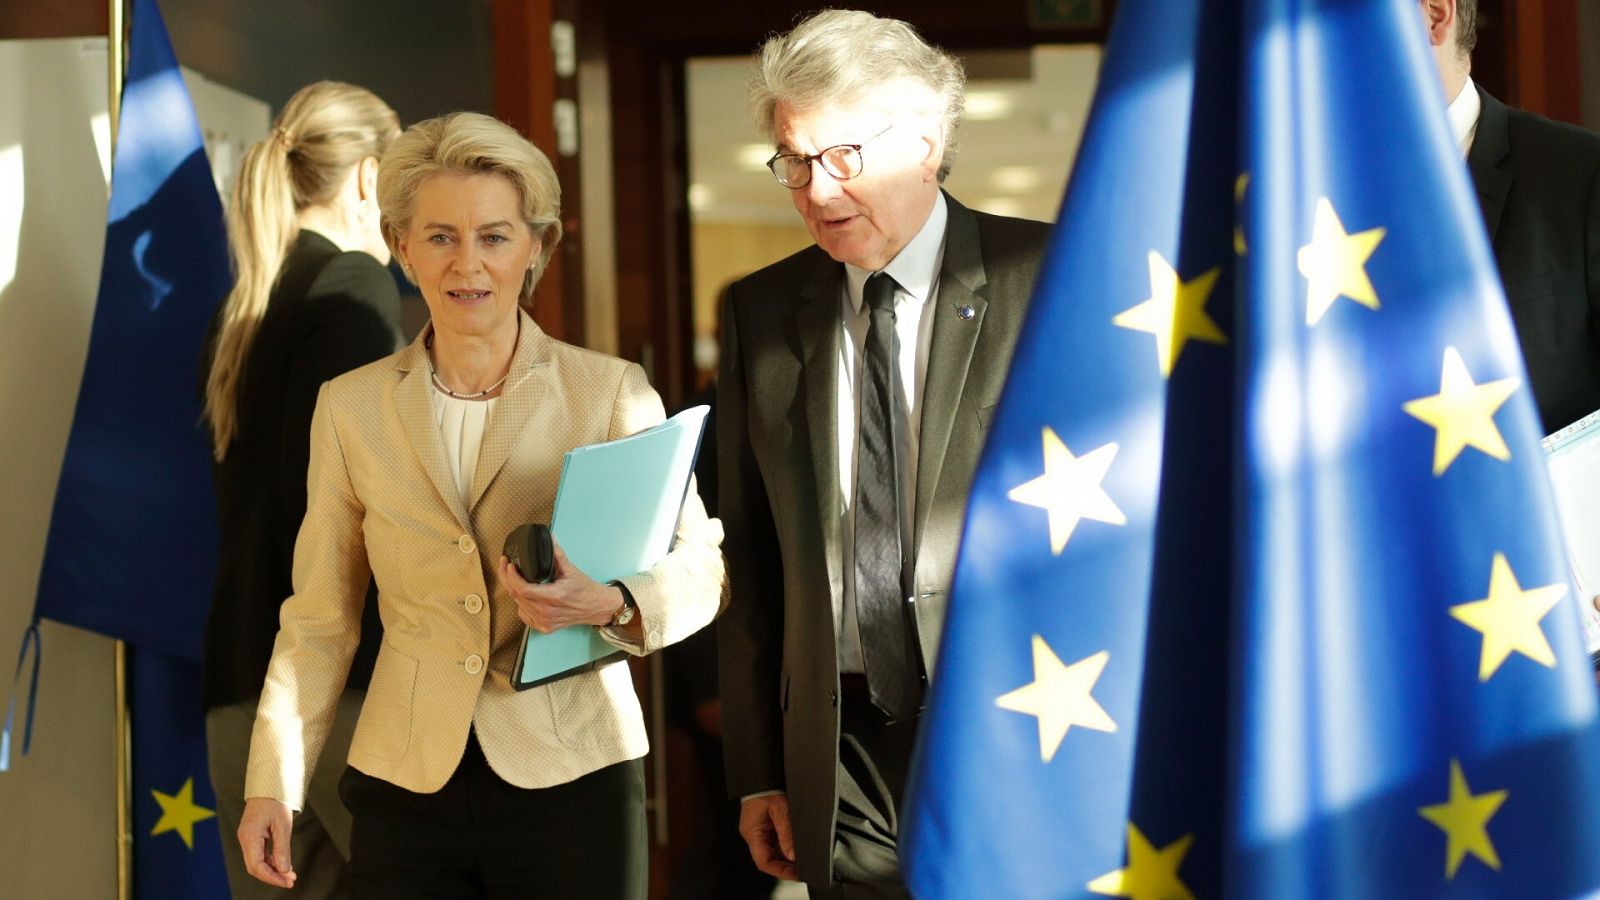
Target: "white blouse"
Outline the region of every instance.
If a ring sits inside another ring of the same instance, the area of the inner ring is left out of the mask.
[[[482,441],[498,398],[479,400],[465,400],[452,397],[434,388],[430,392],[432,409],[436,424],[439,429],[450,470],[456,475],[458,488],[464,505],[470,506],[470,496]]]

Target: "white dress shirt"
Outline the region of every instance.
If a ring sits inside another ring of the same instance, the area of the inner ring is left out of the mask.
[[[1466,158],[1472,146],[1481,113],[1481,101],[1473,81],[1469,77],[1458,94],[1448,105],[1447,114],[1453,137],[1456,141],[1462,158]]]
[[[898,471],[900,478],[900,520],[902,547],[910,547],[914,511],[921,411],[934,316],[927,312],[937,294],[948,212],[942,191],[921,229],[882,271],[895,279],[895,348],[902,391],[895,405]],[[873,272],[846,264],[846,276],[841,298],[841,336],[837,388],[837,421],[843,580],[841,607],[834,610],[840,672],[863,672],[861,646],[855,607],[854,558],[854,521],[855,471],[863,349],[870,323],[870,311],[863,308],[863,284]]]

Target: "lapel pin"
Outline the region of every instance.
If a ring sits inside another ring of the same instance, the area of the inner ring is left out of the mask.
[[[969,305],[962,305],[957,308],[957,314],[960,319],[964,321],[973,319],[975,315],[975,309]]]

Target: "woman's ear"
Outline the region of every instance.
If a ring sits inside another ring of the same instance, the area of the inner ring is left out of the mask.
[[[359,164],[357,182],[361,200],[376,202],[376,187],[379,162],[377,158],[369,156],[363,159]]]

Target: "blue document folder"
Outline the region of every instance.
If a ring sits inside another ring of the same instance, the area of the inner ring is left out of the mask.
[[[617,440],[575,448],[565,454],[551,525],[551,534],[573,564],[594,580],[604,583],[649,569],[669,552],[689,486],[709,407],[696,405],[649,429]],[[527,629],[511,684],[520,690],[599,667],[626,655],[591,626],[572,626],[547,634]]]
[[[1600,669],[1600,611],[1593,599],[1600,594],[1600,410],[1546,437],[1543,442],[1572,575],[1577,587],[1575,597],[1580,611],[1586,649],[1595,665]]]

